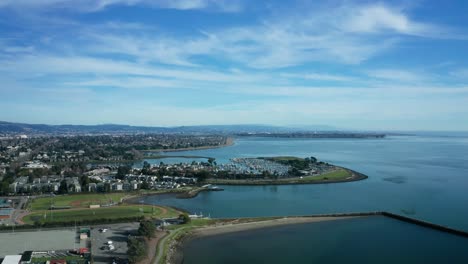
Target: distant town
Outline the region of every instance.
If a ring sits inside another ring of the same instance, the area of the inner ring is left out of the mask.
[[[205,157],[203,161],[193,161],[170,164],[162,162],[151,164],[146,161],[154,157],[165,157],[152,154],[164,151],[224,146],[233,140],[224,136],[143,135],[97,136],[38,137],[30,138],[24,134],[19,136],[0,140],[1,195],[6,195],[54,193],[58,194],[88,192],[132,191],[142,189],[172,189],[195,184],[211,179],[273,179],[286,178],[294,176],[317,175],[334,169],[334,166],[318,161],[313,157],[294,162],[269,158],[235,158],[225,164],[218,164],[214,158]],[[134,162],[144,160],[141,169],[133,166]],[[307,165],[300,164],[304,161]]]
[[[0,240],[14,241],[10,245],[0,248],[0,255],[5,263],[148,263],[152,257],[159,258],[155,263],[163,263],[167,257],[167,248],[161,251],[149,252],[162,237],[168,234],[165,229],[184,230],[175,226],[180,225],[190,228],[201,225],[223,224],[225,220],[218,220],[199,214],[190,215],[179,209],[162,206],[141,204],[141,196],[173,193],[179,198],[191,198],[203,191],[222,191],[224,187],[216,185],[297,184],[330,183],[360,180],[368,177],[354,171],[321,161],[314,157],[238,157],[219,164],[214,157],[180,155],[178,151],[225,147],[233,145],[236,136],[230,134],[166,133],[78,133],[52,134],[13,132],[0,134],[0,231]],[[164,162],[164,158],[178,158],[180,162]],[[174,241],[172,237],[161,245],[170,245]],[[43,244],[43,236],[53,241]],[[189,225],[190,221],[195,222],[194,226]],[[72,225],[80,226],[72,229]],[[27,247],[19,246],[27,243]]]

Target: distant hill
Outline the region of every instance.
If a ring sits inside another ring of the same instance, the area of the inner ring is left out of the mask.
[[[106,133],[111,134],[148,133],[169,133],[192,134],[203,134],[214,133],[223,134],[246,133],[285,133],[305,130],[303,129],[264,125],[212,125],[190,126],[164,127],[134,126],[113,124],[91,125],[57,125],[35,124],[15,123],[0,121],[0,133],[6,134],[11,133],[38,134],[102,134]]]

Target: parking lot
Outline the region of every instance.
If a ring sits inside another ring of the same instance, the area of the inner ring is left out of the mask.
[[[1,258],[7,255],[13,255],[20,254],[27,250],[42,251],[64,250],[66,251],[84,247],[86,247],[86,243],[85,240],[79,240],[76,230],[73,228],[58,228],[56,229],[52,229],[28,231],[17,230],[14,232],[11,230],[0,232],[0,258]]]
[[[124,223],[122,224],[113,224],[109,225],[95,226],[91,231],[91,243],[92,247],[91,250],[93,257],[94,263],[111,263],[114,258],[127,259],[127,243],[128,235],[135,235],[137,232],[140,223]],[[113,249],[109,249],[108,241],[112,241]],[[104,233],[102,229],[107,229]]]

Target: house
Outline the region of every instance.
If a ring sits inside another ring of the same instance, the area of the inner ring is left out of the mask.
[[[77,192],[75,193],[81,192],[81,185],[78,183],[73,183],[71,187],[72,191]]]
[[[57,183],[52,183],[50,184],[51,188],[51,191],[56,192],[58,192],[59,191],[60,183],[59,183],[55,182]]]
[[[17,182],[14,182],[10,184],[9,187],[11,192],[16,193],[19,191],[19,186]]]
[[[88,186],[88,192],[95,192],[97,191],[97,187],[96,183],[89,183]]]
[[[130,183],[133,190],[137,190],[138,188],[138,182],[136,180],[132,180],[134,181],[130,181],[132,182]]]
[[[132,190],[131,185],[129,182],[124,182],[123,185],[123,190],[127,191],[131,191]]]
[[[113,183],[111,187],[113,191],[122,191],[123,189],[123,183],[117,182],[119,183]]]

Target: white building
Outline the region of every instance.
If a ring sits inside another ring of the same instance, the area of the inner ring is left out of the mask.
[[[22,256],[20,255],[8,255],[3,259],[2,264],[19,264],[21,260]]]

